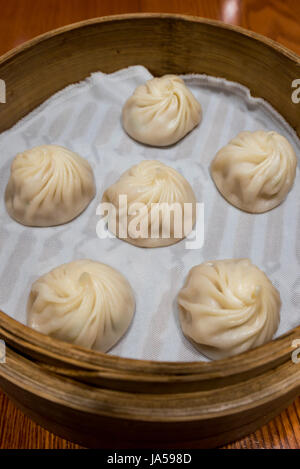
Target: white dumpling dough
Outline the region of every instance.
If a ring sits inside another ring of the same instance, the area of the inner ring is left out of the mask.
[[[184,334],[203,354],[212,359],[221,359],[238,354],[265,343],[271,340],[279,325],[281,302],[279,293],[265,274],[248,259],[230,259],[207,262],[193,267],[190,271],[185,284],[178,296],[179,313],[181,326]]]
[[[159,78],[154,78],[137,87],[133,94],[126,102],[123,108],[122,118],[125,131],[134,139],[145,144],[156,146],[167,146],[173,144],[181,139],[195,127],[199,124],[202,118],[202,110],[201,106],[192,93],[187,87],[182,79],[175,75],[166,75]]]
[[[251,132],[247,131],[241,133],[218,152],[211,165],[211,175],[218,189],[228,202],[242,210],[253,213],[261,213],[272,209],[277,206],[285,199],[293,184],[296,173],[297,159],[294,149],[285,137],[273,131],[259,131]]]
[[[27,325],[42,333],[67,342],[94,350],[106,352],[121,338],[128,328],[134,315],[135,303],[133,292],[130,285],[123,275],[108,265],[93,261],[83,259],[64,264],[56,268],[39,278],[32,286],[27,306]]]
[[[6,189],[5,198],[7,210],[11,217],[20,223],[29,226],[45,227],[63,224],[73,219],[81,213],[95,196],[95,186],[93,172],[89,162],[75,153],[61,146],[53,145],[42,145],[18,154],[12,162],[10,178]]]
[[[109,227],[115,235],[136,246],[150,248],[171,245],[179,241],[191,232],[196,218],[196,199],[192,188],[186,179],[174,169],[156,160],[146,160],[132,167],[121,176],[119,180],[107,189],[104,193],[102,201],[113,205],[116,209],[117,221],[115,228],[111,227],[109,221]],[[122,203],[120,196],[125,196],[127,206]],[[119,226],[123,227],[123,234],[121,237]]]

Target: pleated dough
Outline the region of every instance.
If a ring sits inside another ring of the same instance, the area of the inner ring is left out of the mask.
[[[32,286],[27,306],[28,325],[39,332],[73,344],[104,352],[108,350],[121,338],[128,328],[134,315],[135,303],[133,292],[130,285],[123,275],[108,265],[89,260],[83,259],[59,266],[38,279]]]
[[[135,165],[123,174],[118,181],[107,189],[104,193],[102,202],[109,203],[116,207],[117,221],[115,228],[109,220],[109,226],[115,235],[134,245],[141,247],[158,247],[171,245],[179,241],[191,232],[196,218],[196,198],[190,185],[184,177],[174,169],[156,160],[147,160]],[[125,195],[124,205],[122,199]]]
[[[264,131],[247,132],[241,133],[218,152],[211,165],[211,175],[218,189],[228,202],[244,211],[254,213],[261,213],[272,209],[277,206],[285,199],[293,184],[296,172],[297,158],[294,149],[285,137],[273,131],[268,132]]]
[[[138,86],[131,97],[127,100],[123,108],[122,117],[124,130],[133,138],[138,141],[153,146],[167,146],[173,144],[181,139],[195,127],[199,124],[202,118],[202,110],[201,106],[192,93],[187,87],[182,79],[175,75],[166,75],[159,78],[154,78],[148,81],[143,85]]]
[[[179,313],[182,330],[188,339],[206,356],[213,359],[219,359],[229,357],[263,344],[271,340],[279,325],[281,302],[279,293],[265,274],[248,259],[230,259],[207,262],[193,267],[190,271],[185,284],[178,296]]]
[[[63,224],[78,216],[87,206],[95,195],[95,186],[93,172],[89,162],[75,153],[61,146],[55,145],[42,145],[18,154],[12,162],[10,178],[6,189],[5,198],[7,210],[11,217],[23,225],[45,227]]]

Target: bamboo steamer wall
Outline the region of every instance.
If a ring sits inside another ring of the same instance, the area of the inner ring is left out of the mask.
[[[283,409],[300,393],[300,365],[293,364],[291,357],[293,340],[300,339],[300,326],[275,341],[231,359],[208,363],[166,363],[124,359],[90,351],[49,338],[29,329],[0,312],[0,336],[7,344],[7,363],[0,366],[0,386],[22,409],[39,423],[58,434],[87,446],[110,447],[118,440],[118,447],[172,447],[177,444],[183,447],[210,447],[222,444],[254,430]],[[94,71],[112,72],[131,65],[142,64],[157,76],[167,73],[204,73],[237,81],[251,89],[252,95],[265,98],[283,115],[300,136],[300,105],[293,104],[291,99],[293,79],[300,78],[300,58],[288,50],[269,40],[253,33],[212,21],[175,15],[145,14],[103,18],[65,27],[46,34],[20,47],[0,58],[0,78],[5,80],[7,88],[7,103],[0,106],[0,131],[4,131],[58,90],[83,79]]]

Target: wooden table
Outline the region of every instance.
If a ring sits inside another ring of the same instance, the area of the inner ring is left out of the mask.
[[[144,12],[157,12],[180,13],[211,18],[242,26],[265,35],[285,45],[300,55],[300,4],[299,0],[158,0],[0,0],[0,54],[4,53],[10,49],[39,34],[64,25],[93,17],[123,13]],[[9,448],[80,448],[75,444],[64,440],[48,432],[37,425],[18,410],[10,400],[0,391],[0,449]],[[300,448],[300,399],[298,398],[288,409],[270,423],[253,434],[226,446],[228,448]]]

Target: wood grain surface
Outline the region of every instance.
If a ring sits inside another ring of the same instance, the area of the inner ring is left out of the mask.
[[[240,25],[274,39],[300,54],[300,25],[298,19],[300,15],[300,2],[296,0],[200,0],[196,1],[180,0],[129,0],[9,0],[0,0],[0,54],[43,32],[74,22],[98,16],[123,13],[142,12],[163,12],[188,14],[221,20],[230,23]],[[80,448],[74,444],[61,439],[43,429],[26,417],[0,392],[0,448]],[[271,422],[253,434],[237,442],[227,445],[226,448],[300,448],[300,402],[299,397],[293,405]]]

